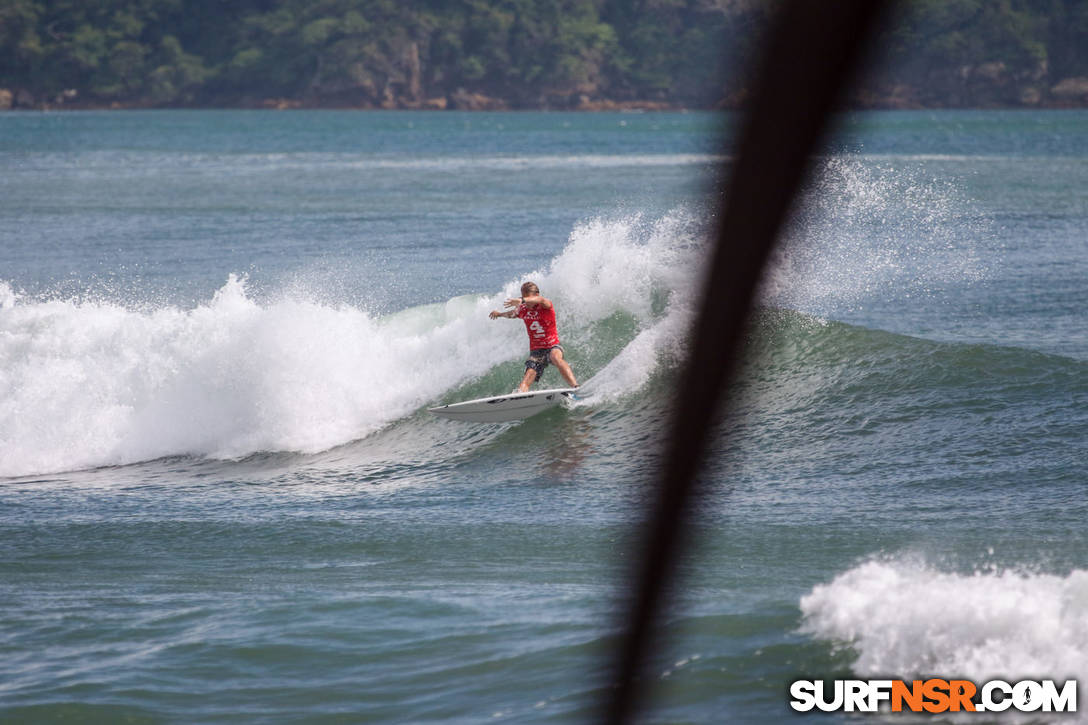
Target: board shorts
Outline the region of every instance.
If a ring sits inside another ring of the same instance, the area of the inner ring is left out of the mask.
[[[537,350],[531,350],[529,358],[525,362],[525,370],[533,369],[536,373],[535,381],[540,381],[545,370],[548,366],[551,351],[556,349],[565,352],[560,344],[546,348],[542,348]]]

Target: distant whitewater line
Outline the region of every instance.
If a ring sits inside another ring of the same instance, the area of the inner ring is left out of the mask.
[[[434,156],[415,158],[373,156],[366,154],[354,154],[315,152],[254,154],[213,153],[181,153],[161,151],[138,151],[88,150],[80,153],[81,171],[91,170],[95,164],[114,169],[119,173],[139,175],[158,171],[158,164],[166,164],[172,167],[192,167],[202,173],[227,169],[238,171],[243,170],[324,168],[359,169],[412,169],[437,171],[530,169],[537,168],[594,168],[708,165],[729,162],[732,156],[703,153],[671,154],[570,154],[550,155]],[[70,152],[35,154],[35,165],[70,164]]]

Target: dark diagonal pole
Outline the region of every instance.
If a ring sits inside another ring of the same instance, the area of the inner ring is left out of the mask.
[[[632,580],[628,607],[605,715],[606,723],[629,723],[638,706],[638,682],[683,544],[682,535],[695,492],[695,481],[709,435],[716,420],[721,391],[734,373],[742,338],[764,266],[812,161],[830,127],[833,113],[889,0],[784,0],[770,31],[751,87],[755,91],[742,125],[730,182],[723,200],[715,246],[709,263],[701,307],[691,335],[693,345],[681,379],[657,499],[644,527],[642,556]]]

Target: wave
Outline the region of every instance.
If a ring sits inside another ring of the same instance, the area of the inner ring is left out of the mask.
[[[290,297],[260,304],[246,293],[246,280],[232,275],[208,303],[192,308],[129,309],[107,301],[27,300],[0,282],[0,476],[21,476],[123,464],[183,454],[230,460],[268,451],[313,453],[366,437],[435,403],[494,394],[519,379],[524,333],[512,320],[489,321],[486,313],[517,292],[518,279],[496,295],[463,297],[376,317],[357,307]],[[767,435],[779,435],[790,419],[809,437],[842,433],[844,419],[866,417],[870,426],[887,417],[930,416],[943,407],[953,414],[1012,404],[1022,396],[1040,416],[1088,391],[1088,366],[1080,361],[1014,348],[937,342],[824,320],[790,310],[764,308],[758,314],[741,385],[751,390]],[[591,375],[596,393],[590,405],[630,413],[627,397],[673,371],[686,346],[694,289],[690,267],[699,257],[698,232],[687,219],[669,217],[646,224],[637,219],[590,222],[576,229],[567,248],[546,269],[531,275],[557,303],[567,353],[584,383]],[[667,390],[652,386],[653,405],[667,405]]]
[[[27,299],[0,282],[0,476],[20,476],[136,462],[181,454],[231,459],[262,451],[318,452],[366,436],[484,377],[506,362],[510,387],[519,379],[525,339],[520,321],[489,321],[487,312],[518,292],[520,278],[496,294],[461,297],[384,316],[371,315],[362,308],[291,297],[259,304],[247,294],[245,278],[231,275],[210,301],[189,310],[171,306],[134,310],[110,301]],[[564,341],[582,378],[611,365],[599,390],[601,401],[641,385],[654,373],[658,351],[675,341],[686,306],[697,235],[690,218],[679,214],[647,222],[638,217],[582,224],[548,268],[529,274],[557,304]]]
[[[785,310],[765,310],[758,323],[733,404],[740,458],[754,469],[774,470],[782,456],[854,470],[859,466],[876,466],[886,486],[923,487],[936,497],[977,483],[976,473],[964,474],[986,462],[988,486],[1035,487],[1079,469],[1077,451],[1088,430],[1088,419],[1083,402],[1088,395],[1088,362],[1014,347],[935,341],[828,321]]]
[[[748,364],[762,366],[778,377],[807,373],[831,386],[847,385],[850,392],[856,395],[882,392],[892,394],[946,394],[951,391],[984,392],[1010,400],[1052,392],[1064,394],[1088,393],[1088,362],[1074,358],[1006,345],[940,341],[828,320],[787,309],[764,308],[757,314]]]
[[[1075,570],[1063,575],[1011,570],[984,570],[968,574],[944,572],[919,559],[905,557],[864,562],[817,587],[799,601],[803,617],[802,631],[814,637],[851,646],[857,655],[852,667],[859,675],[912,677],[943,674],[980,681],[999,678],[1009,680],[1044,678],[1072,679],[1088,671],[1088,571]]]
[[[510,320],[489,321],[486,313],[517,292],[517,279],[492,296],[468,296],[376,317],[357,307],[290,298],[261,304],[247,296],[245,279],[232,275],[210,302],[193,308],[129,309],[111,302],[66,300],[28,301],[0,282],[0,476],[20,476],[128,463],[181,454],[233,459],[264,451],[318,452],[371,434],[434,403],[498,393],[519,379],[524,332]],[[741,385],[752,391],[757,420],[768,423],[756,437],[777,436],[793,424],[808,438],[841,434],[855,422],[868,430],[884,421],[985,414],[1021,406],[1017,419],[1023,426],[1052,417],[1057,407],[1068,408],[1063,419],[1076,428],[1075,400],[1088,394],[1088,366],[1082,361],[1011,347],[939,342],[829,321],[789,310],[765,308],[758,313]],[[548,269],[531,275],[557,302],[565,345],[582,381],[593,375],[594,406],[623,404],[624,398],[671,371],[686,347],[694,287],[689,269],[698,256],[697,232],[684,220],[669,218],[645,225],[640,220],[598,221],[581,226]],[[653,399],[668,397],[654,386]]]
[[[313,453],[366,437],[435,403],[502,392],[518,380],[525,338],[519,324],[486,317],[529,278],[557,303],[563,340],[581,381],[593,376],[597,406],[622,399],[668,372],[685,351],[692,312],[699,290],[710,215],[683,209],[655,218],[633,215],[590,219],[574,227],[565,246],[546,266],[510,280],[502,290],[461,297],[383,315],[297,287],[276,298],[254,298],[243,277],[232,274],[211,299],[189,308],[157,302],[134,306],[112,298],[27,296],[0,281],[0,476],[11,477],[123,464],[181,454],[230,460],[269,451]],[[954,242],[936,231],[910,236],[911,221],[948,219],[954,204],[943,188],[832,158],[825,166],[764,286],[756,352],[774,355],[751,366],[747,382],[766,392],[771,410],[840,405],[843,397],[911,380],[931,391],[935,379],[950,387],[969,385],[996,362],[1007,365],[1014,385],[1025,379],[1017,369],[1044,369],[1083,385],[1083,368],[977,348],[948,346],[822,321],[821,317],[859,302],[875,288],[910,291],[946,276],[971,278],[976,270],[948,249]],[[869,234],[891,207],[903,216],[884,236]],[[873,264],[884,256],[902,263]]]

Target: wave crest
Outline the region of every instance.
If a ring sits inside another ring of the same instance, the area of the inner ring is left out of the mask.
[[[312,301],[298,295],[260,304],[246,293],[246,279],[232,274],[210,301],[192,308],[130,309],[110,301],[20,299],[7,284],[0,284],[0,476],[19,476],[137,462],[178,454],[232,459],[263,451],[315,452],[362,438],[525,354],[525,332],[519,321],[489,321],[487,313],[515,294],[523,278],[512,280],[499,294],[460,297],[379,317],[351,305]],[[641,386],[654,372],[660,352],[680,339],[667,331],[680,329],[691,284],[683,270],[698,243],[691,219],[680,214],[645,223],[640,217],[591,221],[576,228],[564,250],[544,269],[530,275],[558,305],[561,334],[582,380],[603,367],[601,400]],[[609,323],[619,316],[630,323],[618,327]]]

